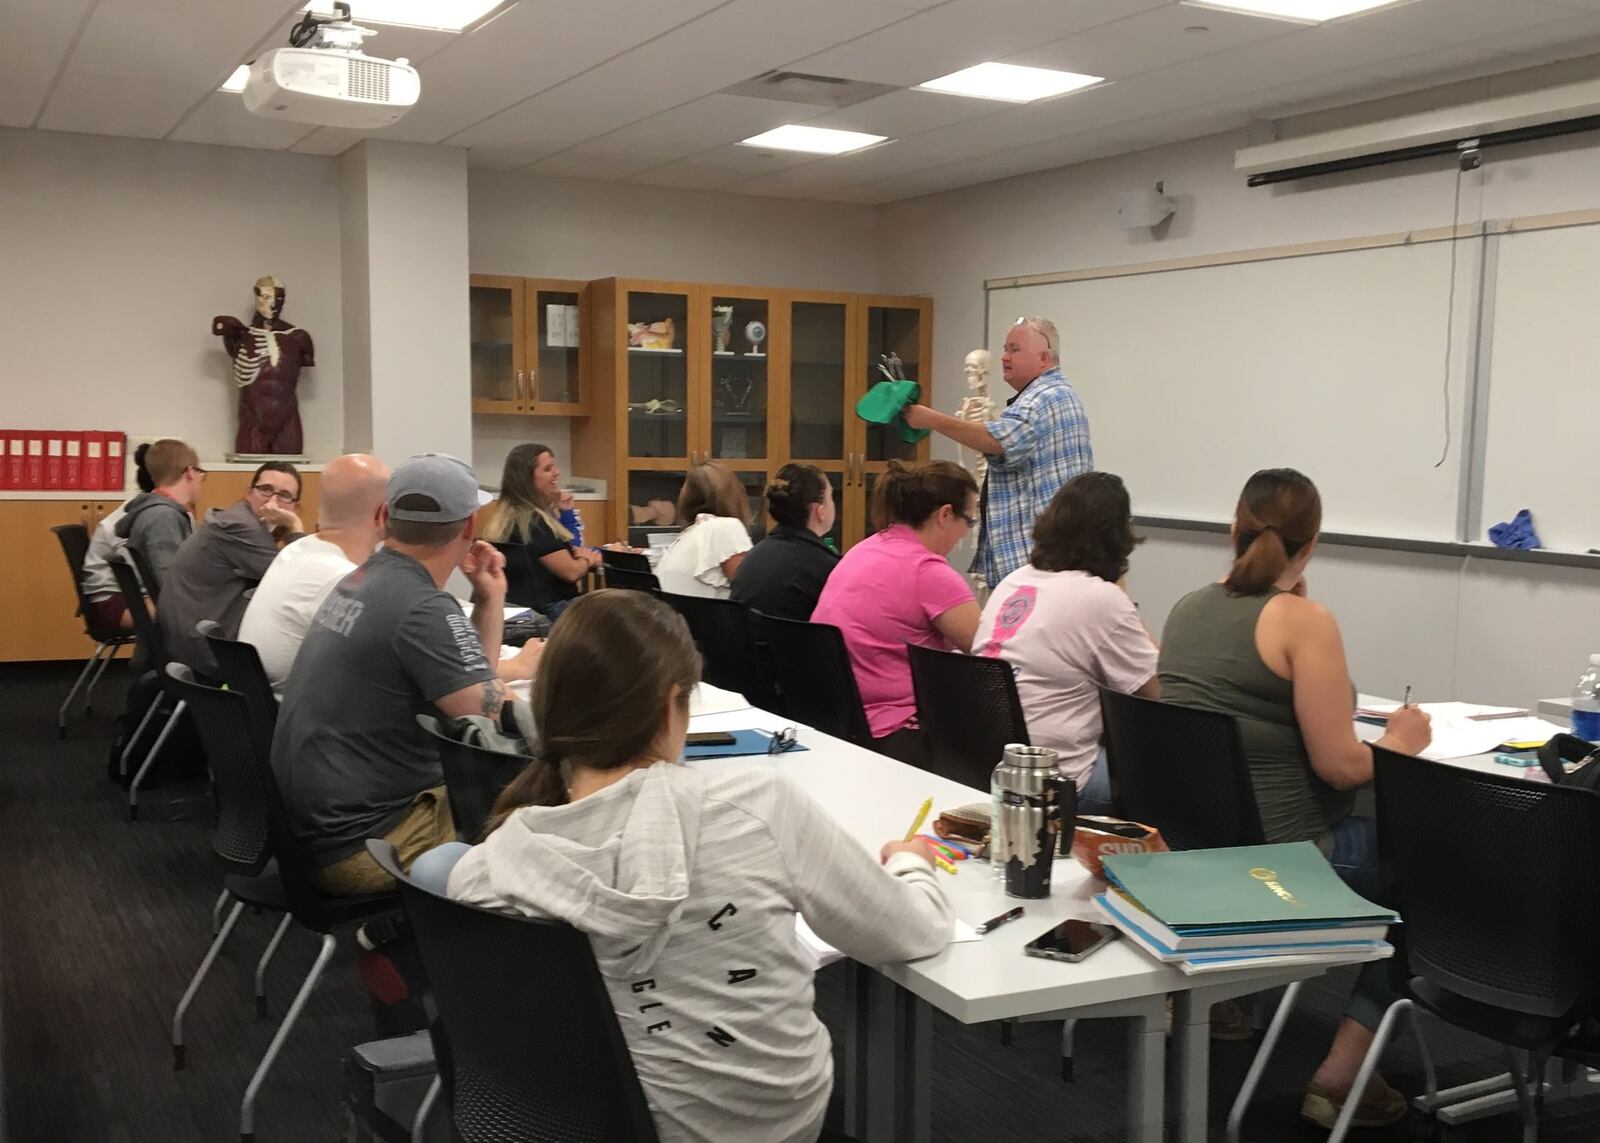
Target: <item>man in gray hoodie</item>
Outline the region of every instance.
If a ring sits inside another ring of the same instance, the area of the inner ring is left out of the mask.
[[[300,500],[301,484],[297,470],[288,462],[269,461],[257,468],[243,498],[227,508],[212,508],[202,524],[181,546],[164,576],[156,615],[168,656],[202,674],[215,676],[217,669],[207,641],[195,630],[199,621],[213,620],[220,624],[223,637],[235,639],[248,601],[246,593],[260,582],[281,546],[300,538],[305,530],[294,508]]]
[[[198,498],[205,473],[193,448],[181,440],[166,438],[154,442],[145,453],[145,467],[154,485],[154,491],[143,493],[130,500],[115,530],[142,559],[156,580],[143,586],[151,598],[155,598],[164,585],[169,567],[179,548],[193,531],[192,510]]]

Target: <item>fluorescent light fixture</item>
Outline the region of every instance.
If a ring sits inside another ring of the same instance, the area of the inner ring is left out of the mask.
[[[1314,24],[1410,3],[1412,0],[1180,0],[1183,4],[1193,7],[1276,19],[1303,24]]]
[[[505,0],[349,0],[352,12],[352,20],[358,25],[367,23],[386,24],[457,33],[475,24],[497,9],[508,6]]]
[[[885,136],[852,131],[788,124],[742,140],[740,145],[753,147],[831,155],[835,155],[859,150],[886,141]]]
[[[218,90],[222,92],[233,93],[242,93],[246,86],[250,68],[250,64],[240,64],[231,74]]]
[[[1049,69],[994,62],[986,62],[919,84],[916,89],[976,98],[1018,103],[1026,103],[1055,96],[1104,82],[1103,77]]]

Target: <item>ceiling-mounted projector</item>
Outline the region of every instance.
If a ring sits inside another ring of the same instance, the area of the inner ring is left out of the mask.
[[[290,46],[266,52],[251,64],[242,96],[246,110],[264,117],[323,126],[375,129],[395,123],[418,102],[421,78],[406,59],[388,60],[363,54],[362,41],[376,32],[352,23],[350,4],[341,1],[325,6],[312,4],[290,32]]]

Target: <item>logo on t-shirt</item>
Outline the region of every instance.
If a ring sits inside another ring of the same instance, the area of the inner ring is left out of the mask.
[[[1003,644],[1016,635],[1033,611],[1037,600],[1037,588],[1033,586],[1018,587],[1002,604],[996,616],[993,633],[979,654],[988,657],[997,657]]]

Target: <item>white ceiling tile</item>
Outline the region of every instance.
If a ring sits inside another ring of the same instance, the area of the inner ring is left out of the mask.
[[[1600,10],[1592,15],[1580,15],[1557,24],[1542,24],[1534,28],[1498,36],[1480,42],[1478,46],[1504,52],[1525,54],[1538,59],[1552,60],[1572,58],[1593,53],[1597,50],[1596,40],[1600,37]]]
[[[436,142],[575,76],[592,67],[698,17],[725,0],[660,0],[642,5],[635,0],[522,0],[495,20],[459,39],[420,65],[424,96],[420,104],[396,129],[396,138],[422,142]]]
[[[899,138],[955,123],[983,117],[1007,108],[1006,104],[915,90],[900,90],[827,113],[807,121],[809,125],[859,131]]]
[[[1054,38],[1107,25],[1160,8],[1172,6],[1174,0],[953,0],[948,6],[954,18],[974,18],[996,23],[1009,23],[1033,29],[1036,40]]]
[[[128,79],[195,85],[191,102],[198,102],[208,90],[213,90],[280,22],[289,5],[281,0],[159,0],[100,0],[67,66],[72,72]]]
[[[1407,4],[1348,19],[1340,23],[1377,35],[1399,35],[1432,43],[1461,45],[1492,37],[1522,33],[1538,27],[1571,19],[1574,14],[1572,9],[1544,0],[1414,0]]]
[[[286,150],[316,129],[304,124],[290,123],[253,114],[246,110],[239,94],[214,92],[166,137],[176,141]]]
[[[808,56],[794,64],[794,70],[909,87],[983,61],[1003,58],[1040,41],[1040,29],[1016,22],[991,19],[978,10],[950,3],[884,29]]]
[[[4,35],[0,35],[0,126],[30,127],[38,115],[52,83],[64,64],[67,51],[95,0],[35,0],[30,3],[6,4],[4,10]]]
[[[1226,49],[1269,40],[1303,30],[1304,26],[1279,20],[1267,19],[1218,10],[1200,9],[1171,2],[1100,28],[1103,33],[1131,43],[1142,43],[1161,48],[1203,41],[1209,47],[1208,54]],[[1206,33],[1185,32],[1187,27],[1206,27]]]
[[[626,181],[645,185],[700,190],[720,190],[745,178],[743,173],[724,167],[700,164],[692,160],[681,160],[630,176]]]
[[[1182,34],[1169,42],[1157,43],[1119,33],[1114,24],[1031,47],[1008,58],[1004,62],[1117,78],[1121,78],[1195,59],[1230,47],[1225,40],[1214,39],[1208,34]]]
[[[811,0],[800,6],[787,0],[738,0],[451,137],[450,141],[471,145],[544,147],[548,154],[643,118],[660,108],[670,108],[783,65],[816,49],[905,18],[908,12],[860,0]]]
[[[68,71],[57,87],[37,125],[43,129],[150,138],[158,138],[166,134],[198,98],[193,85],[97,76]]]
[[[314,130],[289,149],[299,153],[336,156],[368,137],[388,137],[386,133],[357,129],[322,127]]]
[[[468,168],[501,171],[515,170],[524,167],[538,157],[536,152],[526,150],[485,148],[469,148],[467,156]]]
[[[724,94],[715,94],[687,103],[591,139],[550,157],[565,168],[567,157],[603,159],[608,165],[622,167],[621,173],[633,173],[688,155],[727,145],[786,123],[799,122],[812,118],[820,111],[816,106]]]

